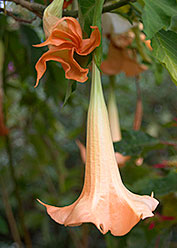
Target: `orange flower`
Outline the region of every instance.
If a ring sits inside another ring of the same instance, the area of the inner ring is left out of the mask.
[[[92,52],[95,48],[99,46],[101,38],[99,30],[97,26],[90,26],[93,30],[89,39],[82,39],[82,31],[80,25],[77,20],[71,17],[65,17],[58,20],[54,27],[53,27],[47,40],[39,45],[34,45],[37,47],[42,47],[47,45],[49,46],[49,50],[41,56],[36,65],[37,75],[37,81],[35,86],[39,85],[38,84],[40,79],[43,75],[46,70],[46,61],[53,60],[61,63],[62,66],[65,71],[65,77],[68,79],[72,79],[80,82],[84,82],[88,79],[87,75],[88,73],[88,69],[82,68],[74,58],[74,53],[76,53],[83,56],[87,55]]]
[[[130,37],[126,37],[125,35],[118,35],[120,36],[116,36],[111,40],[107,59],[102,63],[101,68],[101,69],[105,74],[110,75],[115,75],[124,72],[127,77],[136,76],[140,74],[142,72],[148,68],[144,65],[140,65],[136,60],[136,54],[130,49],[126,47],[130,44],[131,44],[132,40]]]
[[[110,230],[113,235],[124,235],[130,231],[132,227],[138,223],[140,219],[153,216],[152,211],[158,206],[158,201],[151,196],[140,196],[132,193],[126,189],[121,180],[115,157],[112,141],[107,110],[104,100],[101,83],[100,72],[96,65],[93,62],[92,79],[92,84],[90,102],[88,113],[87,132],[87,137],[85,179],[83,189],[78,199],[71,205],[64,207],[56,207],[40,202],[42,204],[46,207],[48,214],[58,223],[67,226],[78,226],[85,222],[89,222],[94,223],[99,230],[104,234]]]

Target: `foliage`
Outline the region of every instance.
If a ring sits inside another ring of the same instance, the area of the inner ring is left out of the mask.
[[[148,39],[151,39],[154,35],[155,34],[163,28],[163,29],[168,30],[169,26],[170,26],[172,17],[177,15],[177,4],[175,0],[155,0],[157,1],[149,0],[144,0],[145,3],[143,15],[142,15],[144,26],[144,31],[146,34]]]
[[[177,34],[171,31],[167,31],[161,30],[156,34],[152,40],[152,46],[154,49],[153,53],[156,58],[165,66],[170,73],[173,80],[177,85],[177,73],[176,69],[177,63],[177,55],[176,46],[177,38]]]
[[[140,156],[143,152],[144,149],[148,147],[151,147],[159,143],[160,142],[156,139],[145,133],[141,131],[137,131],[131,130],[127,131],[123,130],[122,133],[122,140],[118,142],[114,143],[114,145],[115,151],[120,153],[124,155],[135,156],[135,157]]]

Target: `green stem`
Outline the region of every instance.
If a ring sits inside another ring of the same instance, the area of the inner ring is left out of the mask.
[[[25,0],[9,0],[9,2],[13,2],[17,4],[18,5],[20,5],[25,8],[37,15],[38,17],[42,18],[43,13],[46,7],[45,5],[39,4],[34,2],[30,2]],[[103,9],[102,13],[109,12],[110,12],[115,9],[117,9],[123,6],[137,1],[135,0],[120,0],[119,2],[112,4],[106,5],[108,6],[103,7]],[[77,10],[73,10],[69,11],[65,10],[63,12],[63,16],[71,16],[77,18],[78,16],[78,12]]]
[[[112,12],[111,11],[121,7],[128,4],[135,2],[137,1],[135,0],[122,0],[116,3],[112,4],[111,4],[107,6],[103,7],[103,12],[102,13],[108,12]]]
[[[137,45],[138,51],[140,54],[144,62],[149,63],[151,63],[151,59],[150,58],[145,51],[142,40],[141,41],[140,35],[140,31],[138,26],[136,27],[133,28],[133,29],[135,36],[135,40]]]

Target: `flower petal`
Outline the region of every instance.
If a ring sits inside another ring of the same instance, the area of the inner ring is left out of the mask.
[[[88,69],[81,68],[79,64],[74,60],[73,55],[74,51],[72,50],[60,50],[52,49],[43,54],[36,64],[37,75],[37,79],[35,87],[38,85],[40,79],[43,75],[46,70],[46,62],[50,60],[56,61],[61,63],[62,66],[65,71],[65,74],[66,78],[75,80],[80,82],[84,82],[88,79],[87,75],[88,73]]]
[[[93,51],[96,47],[98,47],[101,41],[101,38],[99,30],[97,26],[91,26],[91,27],[93,30],[89,39],[83,39],[80,48],[76,50],[78,54],[83,55],[87,55]]]
[[[78,43],[82,41],[82,31],[79,23],[75,18],[69,17],[64,17],[60,19],[53,28],[53,30],[61,30],[66,32],[70,35],[74,37],[77,41]]]
[[[108,56],[106,60],[102,62],[101,69],[103,72],[104,73],[108,75],[115,75],[119,73],[123,72],[129,77],[138,75],[142,72],[147,69],[147,67],[143,65],[138,64],[135,58],[131,58],[132,52],[131,54],[130,50],[124,49],[122,49],[113,45],[114,44],[110,44]]]

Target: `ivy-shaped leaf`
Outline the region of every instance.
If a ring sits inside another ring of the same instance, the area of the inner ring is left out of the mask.
[[[171,23],[171,20],[173,16],[177,15],[177,4],[176,0],[144,0],[145,5],[144,8],[142,17],[144,26],[144,32],[145,32],[148,39],[151,39],[155,34],[157,32],[163,28],[167,30],[169,27]]]
[[[172,78],[172,79],[175,83],[177,86],[177,34],[171,31],[160,30],[157,34],[156,34],[152,40],[153,54],[156,59],[163,65],[165,66],[165,67],[169,72]]]

